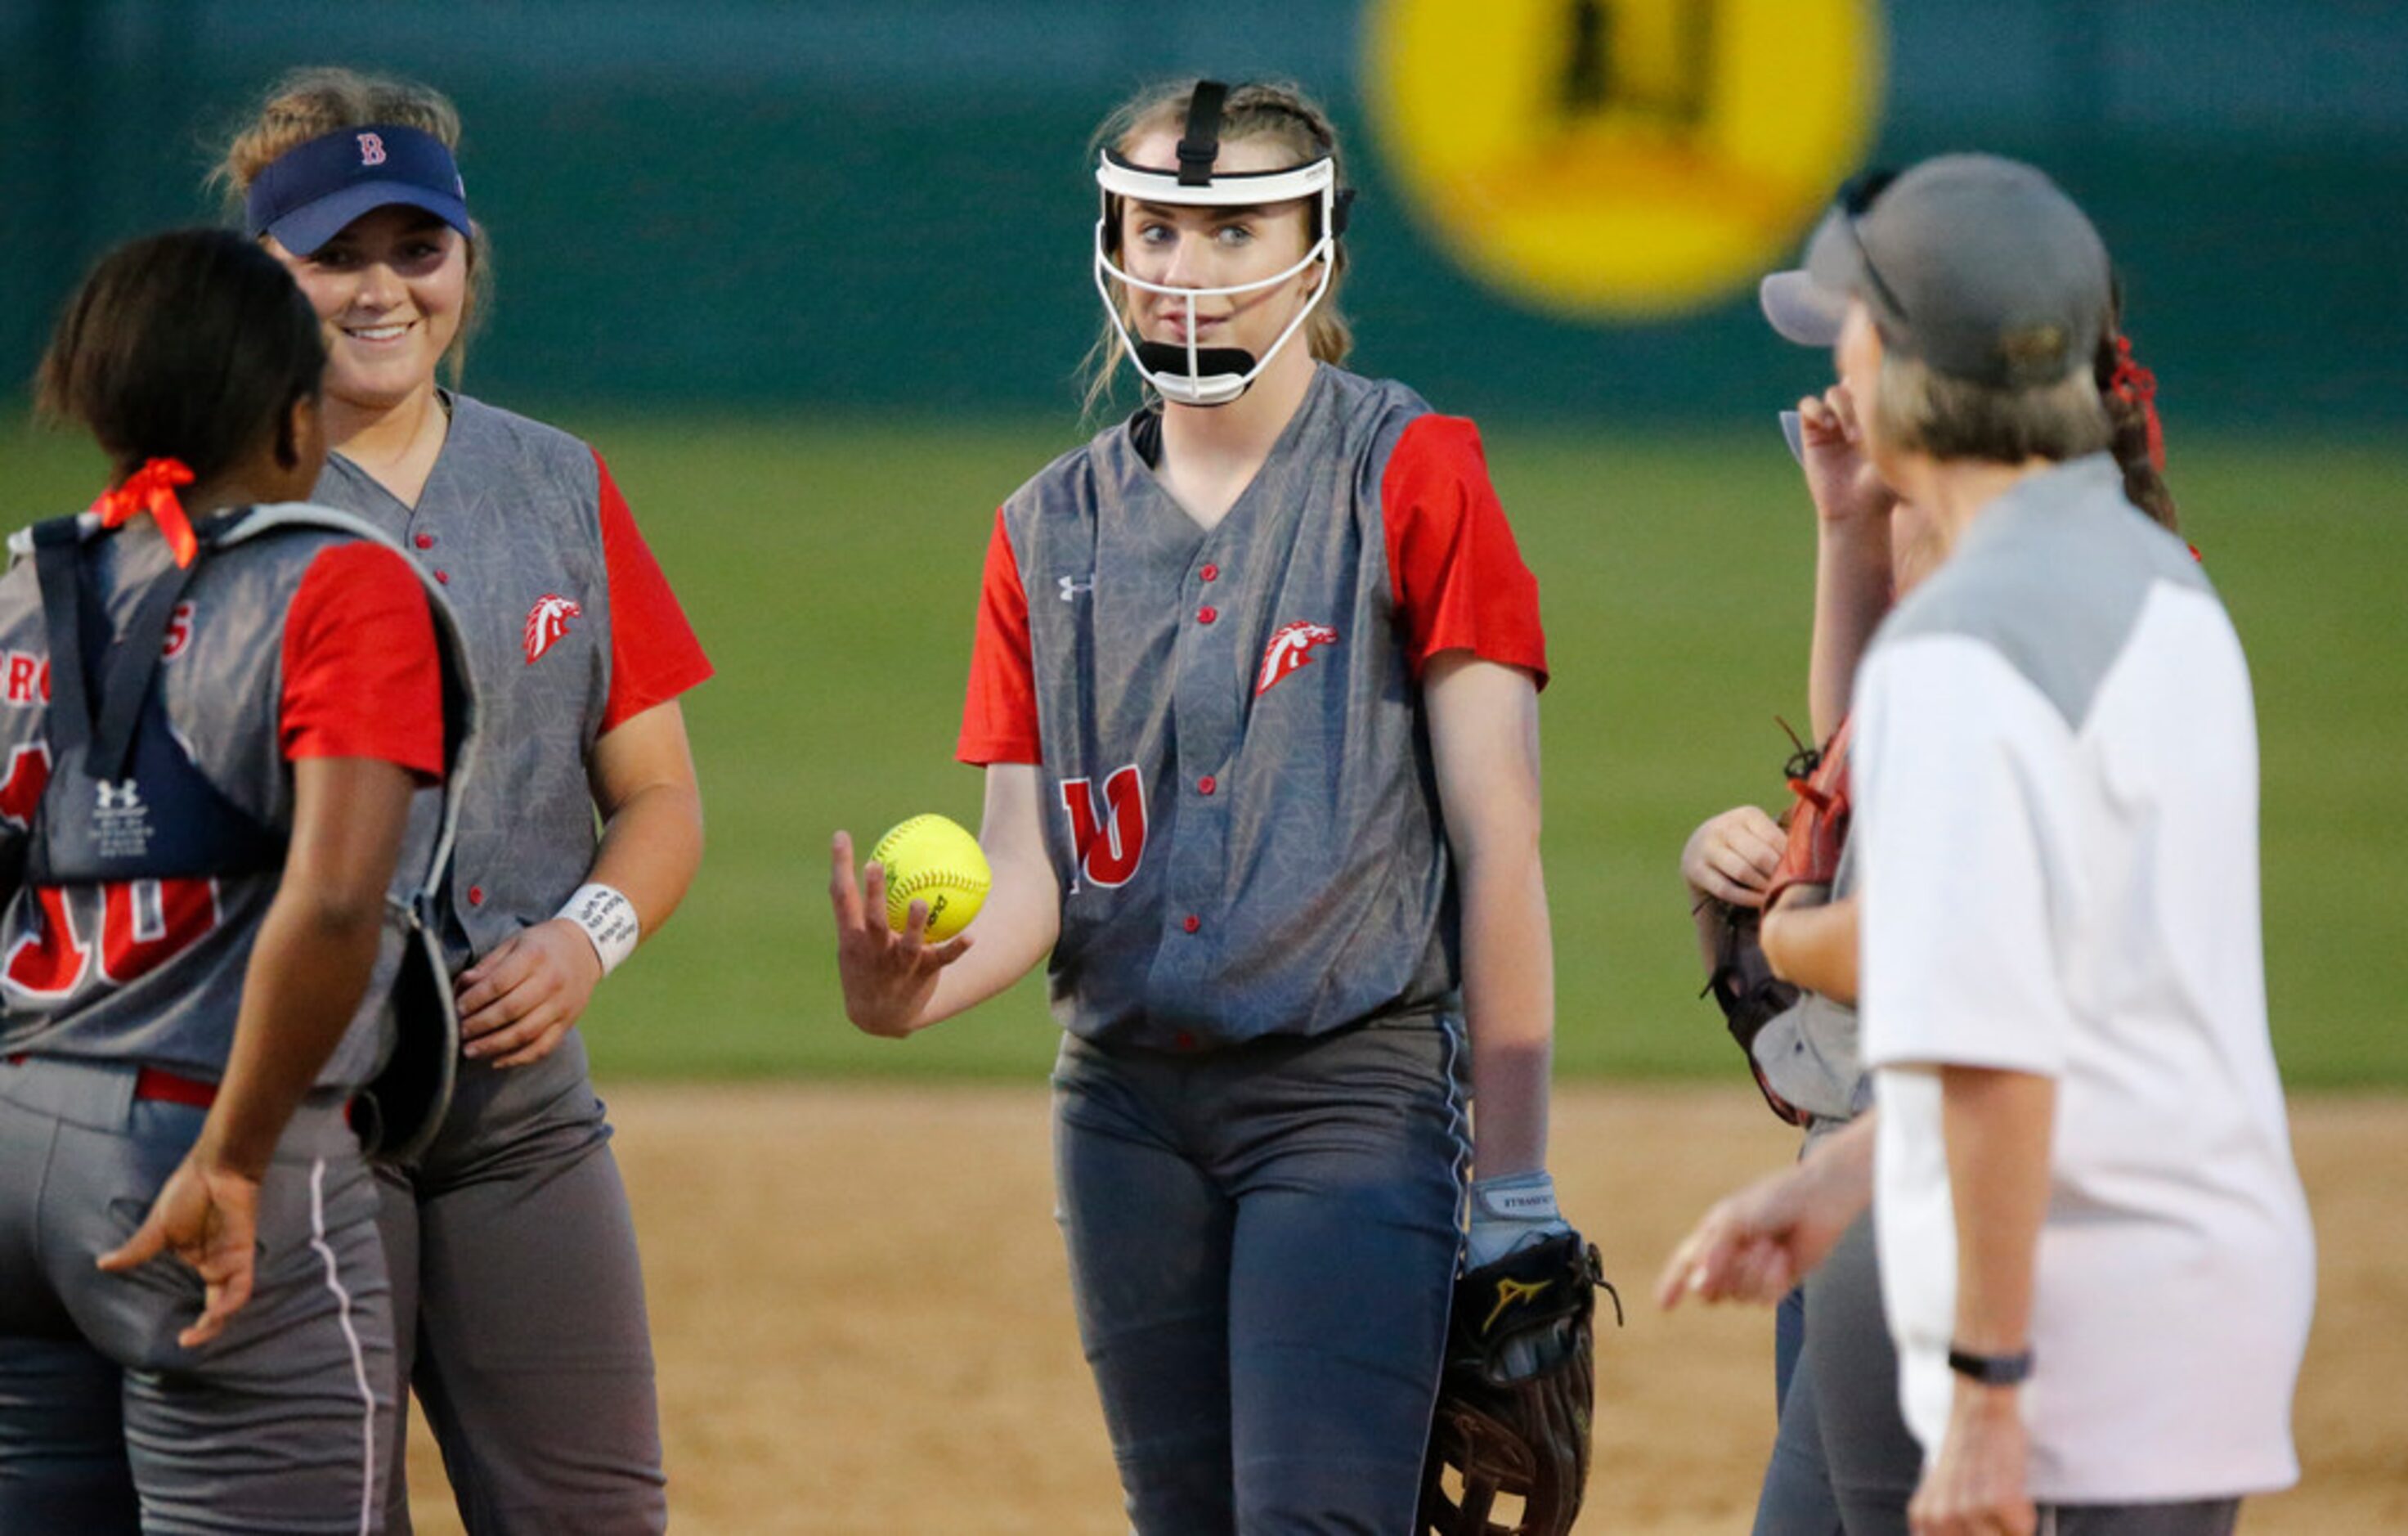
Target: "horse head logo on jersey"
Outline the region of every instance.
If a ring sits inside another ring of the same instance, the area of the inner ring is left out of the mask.
[[[1266,647],[1254,694],[1258,697],[1284,678],[1309,663],[1312,649],[1339,642],[1340,635],[1335,628],[1307,621],[1297,621],[1283,625],[1274,632]]]
[[[536,602],[526,618],[523,634],[526,664],[532,666],[566,634],[570,620],[581,616],[581,607],[574,600],[557,594],[546,594]]]

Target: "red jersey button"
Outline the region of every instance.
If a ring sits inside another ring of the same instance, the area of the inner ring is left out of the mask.
[[[448,584],[449,579],[448,570],[437,569],[434,573],[434,577],[438,584]]]
[[[1212,624],[1217,619],[1217,611],[1214,608],[1208,606],[1199,610],[1197,614],[1197,619],[1200,624]]]
[[[432,549],[436,541],[434,537],[430,534],[422,532],[414,536],[414,545],[421,550]]]
[[[1196,1046],[1195,1035],[1185,1030],[1181,1030],[1174,1035],[1173,1045],[1177,1050],[1193,1050]]]
[[[1199,794],[1209,797],[1215,793],[1217,786],[1216,777],[1208,774],[1197,780],[1197,787]]]
[[[1220,570],[1216,564],[1208,564],[1201,567],[1199,574],[1202,581],[1209,582],[1216,581]]]
[[[1184,931],[1190,934],[1194,934],[1199,931],[1201,926],[1199,917],[1192,914],[1183,919],[1182,926]]]
[[[480,885],[473,885],[468,889],[467,899],[472,906],[481,906],[484,899],[484,893]]]

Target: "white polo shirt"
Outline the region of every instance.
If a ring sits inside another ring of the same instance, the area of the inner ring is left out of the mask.
[[[1863,859],[1863,1054],[1878,1073],[1877,1238],[1908,1425],[1935,1452],[1949,1414],[1956,1254],[1935,1063],[2045,1074],[2057,1082],[2050,1202],[2039,1247],[2032,1334],[2038,1370],[2021,1395],[2032,1439],[2028,1491],[2042,1502],[2130,1502],[2231,1497],[2296,1481],[2288,1413],[2314,1300],[2313,1239],[2268,1034],[2260,940],[2256,732],[2247,668],[2230,622],[2186,548],[2129,508],[2114,462],[2102,453],[2029,477],[1980,513],[1950,560],[1887,620],[1858,674],[1853,832]]]

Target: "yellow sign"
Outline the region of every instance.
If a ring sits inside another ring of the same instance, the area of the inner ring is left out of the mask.
[[[1881,98],[1882,38],[1877,0],[1375,0],[1369,14],[1370,101],[1385,157],[1414,208],[1458,261],[1487,281],[1541,309],[1579,318],[1657,319],[1705,307],[1796,259],[1800,240],[1867,151]]]

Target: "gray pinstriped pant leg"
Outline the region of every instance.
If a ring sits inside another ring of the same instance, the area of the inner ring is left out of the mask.
[[[652,1536],[668,1523],[652,1358],[636,1236],[602,1105],[591,1087],[582,1042],[574,1032],[543,1062],[504,1071],[464,1060],[459,1096],[435,1145],[412,1170],[381,1170],[383,1231],[396,1266],[399,1312],[416,1324],[400,1355],[441,1450],[463,1523],[472,1536]],[[390,1530],[408,1532],[405,1479],[395,1476]]]
[[[202,1284],[187,1268],[164,1257],[124,1276],[98,1273],[92,1260],[133,1232],[205,1120],[199,1108],[132,1098],[133,1065],[36,1060],[0,1069],[0,1531],[71,1531],[77,1536],[257,1536],[264,1531],[352,1536],[381,1530],[392,1374],[390,1302],[369,1173],[336,1105],[313,1102],[294,1116],[261,1187],[253,1296],[216,1342],[188,1352],[174,1336],[201,1313]]]

